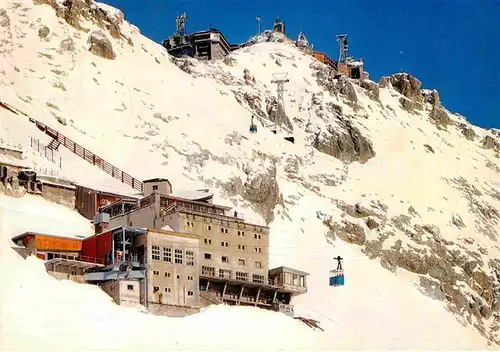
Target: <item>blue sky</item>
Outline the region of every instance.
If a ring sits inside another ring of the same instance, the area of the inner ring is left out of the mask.
[[[124,11],[126,19],[139,27],[144,35],[159,43],[175,31],[175,16],[185,11],[188,15],[186,26],[187,32],[208,29],[209,25],[222,31],[230,43],[242,43],[257,31],[256,15],[262,17],[262,29],[270,28],[278,14],[285,22],[287,35],[295,39],[299,31],[303,31],[316,50],[325,52],[334,58],[339,55],[335,34],[348,33],[351,55],[364,59],[366,68],[375,82],[383,75],[399,72],[401,68],[420,79],[426,88],[435,88],[439,90],[442,103],[451,111],[460,113],[473,123],[485,127],[500,127],[500,0],[450,0],[446,1],[430,0],[350,0],[302,0],[205,0],[101,0]]]

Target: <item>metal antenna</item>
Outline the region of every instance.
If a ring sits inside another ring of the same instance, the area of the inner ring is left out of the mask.
[[[339,44],[339,63],[346,63],[348,54],[348,38],[347,34],[340,34],[342,35],[337,35],[336,38]]]
[[[260,16],[257,16],[256,19],[257,19],[258,33],[260,36],[261,32],[261,20],[262,20]]]
[[[284,100],[283,96],[284,88],[284,83],[288,83],[290,81],[287,77],[287,73],[278,73],[273,75],[274,79],[270,82],[277,84],[278,107],[277,115],[275,121],[275,129],[277,129],[277,126],[281,127],[285,120],[286,116],[284,106]]]

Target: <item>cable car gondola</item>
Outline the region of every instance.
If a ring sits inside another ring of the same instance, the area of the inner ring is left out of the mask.
[[[343,258],[339,256],[335,258],[338,262],[337,269],[333,270],[330,270],[329,281],[329,285],[332,286],[343,286],[344,284],[344,271],[342,267],[342,262]]]

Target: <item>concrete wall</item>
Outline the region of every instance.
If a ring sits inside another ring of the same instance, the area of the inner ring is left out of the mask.
[[[141,281],[137,280],[118,280],[119,300],[119,304],[125,306],[136,306],[140,304],[141,298]]]
[[[148,279],[148,301],[152,303],[197,307],[199,303],[199,283],[198,266],[199,256],[198,239],[162,232],[148,232],[146,241],[147,247],[147,260],[149,264],[149,268],[147,273]],[[182,252],[182,263],[176,263],[175,260],[176,249]],[[153,259],[153,246],[158,246],[160,258]],[[187,252],[193,252],[193,260],[192,265],[187,265]],[[167,253],[170,253],[170,262],[165,260],[168,258]],[[155,293],[155,286],[158,290]]]
[[[23,152],[19,150],[13,149],[6,147],[0,147],[0,154],[6,155],[14,157],[18,159],[22,159],[22,156]]]
[[[148,196],[155,192],[154,188],[156,185],[158,193],[161,194],[167,195],[172,193],[172,187],[169,181],[162,181],[160,182],[152,182],[144,183],[144,190],[143,192],[144,196]]]
[[[231,278],[236,278],[236,272],[248,273],[248,280],[251,281],[253,274],[264,276],[264,280],[267,280],[269,267],[269,229],[265,227],[251,225],[235,220],[212,219],[204,216],[181,213],[177,213],[179,221],[179,231],[199,236],[200,240],[200,274],[203,266],[215,268],[215,275],[219,277],[219,270],[231,270]],[[256,262],[260,262],[262,267],[258,268]],[[223,262],[222,257],[227,257],[227,262]],[[205,254],[210,255],[210,259],[205,258]],[[244,260],[244,265],[241,265],[240,259]]]
[[[83,275],[74,275],[68,272],[68,270],[60,269],[57,270],[59,271],[47,270],[47,273],[58,280],[69,280],[80,283],[85,283],[85,280],[83,279]]]
[[[158,315],[162,315],[172,317],[182,317],[198,313],[200,312],[200,309],[196,307],[185,307],[153,303],[149,303],[148,310],[153,314]]]
[[[211,48],[211,60],[219,60],[224,58],[228,53],[228,51],[224,49],[224,47],[219,43],[212,43]]]
[[[42,197],[48,200],[68,207],[75,210],[75,202],[76,198],[74,189],[70,189],[58,187],[47,183],[43,183],[42,190]]]
[[[155,228],[154,219],[154,205],[150,205],[152,206],[147,207],[127,213],[123,215],[111,218],[109,223],[108,228],[112,228],[122,226],[129,226],[151,228]]]

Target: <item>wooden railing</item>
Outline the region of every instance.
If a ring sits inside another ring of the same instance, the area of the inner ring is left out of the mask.
[[[30,117],[16,108],[14,108],[7,104],[0,101],[0,106],[16,114],[21,114],[28,117],[29,121],[36,124],[38,128],[75,154],[90,163],[99,168],[121,182],[128,185],[141,192],[143,191],[143,183],[95,154],[60,133],[52,128]]]

